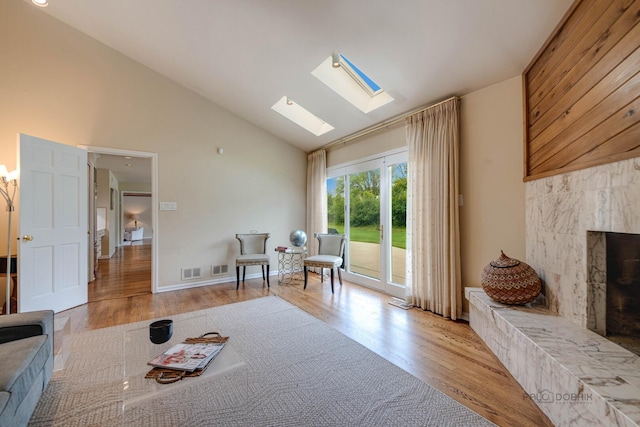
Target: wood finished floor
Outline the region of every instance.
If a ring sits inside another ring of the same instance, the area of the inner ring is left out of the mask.
[[[469,326],[467,322],[447,320],[437,315],[416,308],[404,310],[388,304],[391,297],[346,281],[343,286],[336,285],[336,293],[332,296],[328,279],[321,285],[319,275],[311,274],[307,290],[302,290],[302,284],[278,285],[276,275],[270,278],[270,288],[260,279],[249,280],[236,291],[235,281],[226,283],[177,291],[152,294],[150,290],[150,245],[121,247],[111,260],[101,260],[96,281],[89,284],[89,303],[57,314],[56,317],[71,317],[73,332],[77,332],[183,313],[272,295],[276,295],[314,316],[432,386],[500,426],[552,426],[552,424]]]

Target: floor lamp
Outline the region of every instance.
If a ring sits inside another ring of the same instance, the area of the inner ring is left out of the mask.
[[[0,165],[0,192],[7,203],[6,208],[8,212],[8,226],[7,249],[6,274],[6,314],[10,314],[11,310],[10,306],[11,286],[11,242],[12,220],[12,214],[15,209],[13,201],[14,202],[17,186],[17,170],[9,173],[4,165]],[[10,187],[14,187],[11,190]]]

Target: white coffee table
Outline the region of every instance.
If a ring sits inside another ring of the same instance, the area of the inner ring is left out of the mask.
[[[224,336],[224,331],[217,330],[208,316],[204,315],[186,319],[174,320],[172,338],[164,344],[154,344],[150,342],[148,325],[144,327],[125,331],[124,337],[124,368],[123,391],[123,413],[126,419],[127,411],[145,404],[149,401],[169,393],[174,393],[184,387],[197,385],[207,381],[212,381],[218,376],[232,372],[235,377],[234,382],[240,387],[247,387],[247,372],[245,363],[233,346],[233,337],[230,338],[226,345],[200,376],[186,378],[170,384],[161,384],[152,379],[146,379],[145,374],[153,368],[146,363],[174,345],[183,342],[186,338],[197,337],[208,332],[221,332]]]

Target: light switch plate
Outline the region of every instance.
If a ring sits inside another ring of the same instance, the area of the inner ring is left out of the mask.
[[[177,210],[177,202],[160,202],[160,210],[173,210],[173,211]]]

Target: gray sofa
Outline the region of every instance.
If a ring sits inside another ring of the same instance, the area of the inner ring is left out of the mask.
[[[0,316],[0,427],[14,427],[27,425],[39,399],[50,379],[53,371],[54,357],[53,343],[54,325],[54,312],[46,310]]]

